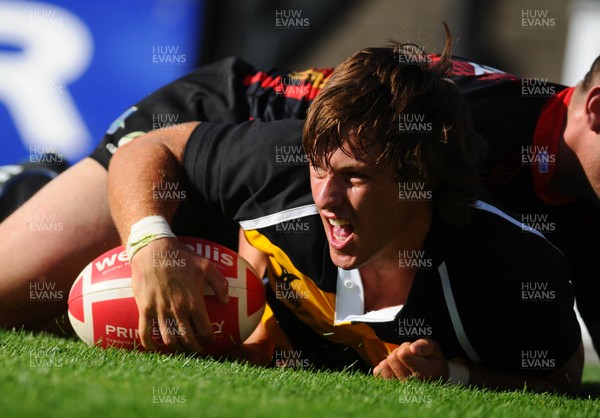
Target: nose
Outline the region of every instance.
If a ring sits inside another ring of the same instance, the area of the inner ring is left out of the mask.
[[[321,178],[315,179],[313,180],[312,185],[313,198],[316,206],[320,209],[332,209],[342,204],[344,195],[341,182],[339,178],[330,172]]]

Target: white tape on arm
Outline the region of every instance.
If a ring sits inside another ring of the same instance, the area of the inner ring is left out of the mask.
[[[174,233],[173,233],[164,217],[156,215],[146,217],[132,225],[129,237],[128,238],[126,251],[127,251],[130,263],[135,254],[141,249],[153,241],[161,238],[172,237],[176,237]]]
[[[446,382],[448,384],[452,384],[464,386],[468,386],[470,382],[470,374],[469,370],[466,365],[452,361],[448,361],[448,378]]]

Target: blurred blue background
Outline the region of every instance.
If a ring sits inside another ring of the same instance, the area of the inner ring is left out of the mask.
[[[186,73],[197,65],[201,36],[203,0],[114,0],[92,1],[70,0],[28,1],[2,1],[0,6],[0,165],[18,162],[30,155],[31,148],[63,154],[69,162],[75,162],[88,154],[110,124],[120,113],[152,91]]]

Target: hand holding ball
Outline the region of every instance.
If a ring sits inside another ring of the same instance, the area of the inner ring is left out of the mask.
[[[84,268],[73,285],[68,298],[68,314],[72,325],[78,336],[89,345],[96,345],[103,348],[114,347],[132,350],[143,350],[138,331],[138,310],[131,286],[131,267],[128,261],[127,252],[123,246],[119,246],[99,256]],[[262,282],[247,262],[235,252],[218,244],[202,239],[181,236],[179,239],[199,255],[212,261],[229,283],[229,292],[230,302],[226,304],[220,303],[209,286],[204,286],[205,303],[216,339],[215,343],[205,347],[204,353],[216,357],[226,355],[245,340],[254,330],[260,321],[265,305],[265,295]],[[166,256],[153,261],[160,266],[176,267],[177,263],[186,261]],[[156,341],[160,341],[160,334],[157,325],[152,331]],[[166,328],[177,332],[176,324],[167,324]]]

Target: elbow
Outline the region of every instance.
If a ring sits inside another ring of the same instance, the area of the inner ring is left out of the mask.
[[[551,380],[555,383],[556,389],[559,393],[572,396],[576,395],[581,391],[582,385],[582,379],[584,363],[585,359],[583,345],[581,342],[578,348],[571,358],[557,371],[550,376]]]
[[[113,156],[109,165],[109,176],[111,168],[132,163],[134,159],[144,161],[144,157],[153,158],[165,158],[174,162],[178,165],[182,163],[186,145],[193,131],[201,122],[191,122],[178,125],[176,129],[172,127],[165,128],[148,132],[139,136],[119,147]]]

